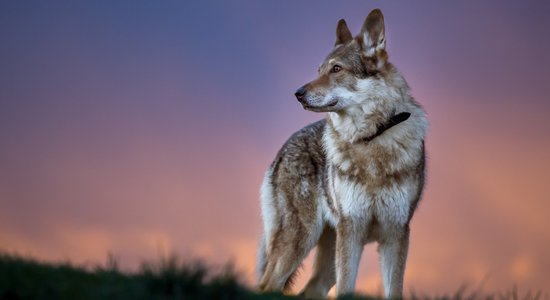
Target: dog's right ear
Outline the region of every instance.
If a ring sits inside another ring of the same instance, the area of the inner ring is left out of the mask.
[[[370,58],[374,58],[376,62],[377,67],[380,68],[385,64],[388,58],[386,50],[386,42],[384,20],[382,12],[378,9],[374,9],[368,15],[363,25],[359,36],[359,40],[362,41],[363,51],[364,56]]]
[[[353,38],[351,33],[347,26],[347,25],[344,19],[340,19],[337,26],[336,33],[336,39],[335,46],[341,45],[346,43],[352,40]]]

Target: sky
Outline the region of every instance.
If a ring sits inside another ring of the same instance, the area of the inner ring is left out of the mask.
[[[71,261],[82,266],[103,263],[112,254],[126,270],[135,270],[141,262],[172,252],[186,260],[202,259],[215,266],[233,261],[248,285],[254,282],[255,252],[261,230],[259,190],[263,174],[281,145],[294,131],[325,116],[303,110],[293,96],[295,90],[315,77],[317,68],[334,45],[336,22],[344,17],[355,35],[369,11],[379,6],[385,15],[389,59],[404,74],[417,101],[427,110],[430,126],[427,138],[427,183],[424,196],[411,225],[411,241],[405,283],[406,291],[424,295],[453,293],[464,284],[489,291],[505,291],[516,285],[521,291],[542,289],[547,292],[550,285],[550,187],[549,183],[550,151],[550,4],[543,1],[231,1],[98,1],[0,1],[0,251],[29,255],[45,261]],[[357,284],[358,291],[376,294],[382,292],[376,245],[367,245],[362,259]],[[301,287],[309,275],[310,257],[295,290]]]

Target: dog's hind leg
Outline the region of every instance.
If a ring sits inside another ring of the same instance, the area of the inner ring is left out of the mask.
[[[317,252],[313,268],[313,273],[311,278],[306,285],[301,293],[301,294],[307,298],[325,298],[332,287],[335,283],[336,279],[335,274],[335,249],[336,237],[334,229],[328,226],[326,226],[321,236],[317,245]]]

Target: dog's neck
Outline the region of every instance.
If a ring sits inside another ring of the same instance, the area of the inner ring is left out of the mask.
[[[385,123],[379,124],[377,127],[377,131],[373,135],[365,137],[361,140],[364,142],[369,142],[381,135],[387,130],[405,121],[410,117],[411,113],[409,112],[402,112],[394,115]]]
[[[395,109],[390,109],[383,111],[373,111],[366,107],[357,107],[341,112],[333,112],[328,114],[329,123],[337,134],[338,138],[351,143],[367,143],[378,137],[391,128],[405,121],[410,117],[411,113],[407,112],[401,112],[397,113]]]

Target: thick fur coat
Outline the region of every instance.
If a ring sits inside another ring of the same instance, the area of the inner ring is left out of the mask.
[[[261,189],[261,205],[264,228],[258,255],[259,289],[263,291],[284,290],[302,261],[314,246],[318,249],[312,277],[301,293],[308,297],[324,298],[335,283],[338,296],[353,292],[363,245],[370,242],[378,242],[385,297],[401,297],[409,237],[409,223],[421,197],[425,175],[425,159],[424,140],[428,124],[425,112],[413,98],[405,80],[388,60],[383,14],[377,8],[368,15],[360,32],[356,37],[352,36],[344,20],[338,22],[335,47],[319,68],[319,76],[299,89],[295,95],[305,109],[327,113],[326,119],[314,123],[296,132],[284,145],[267,171]],[[395,121],[397,116],[404,116],[406,120]]]

